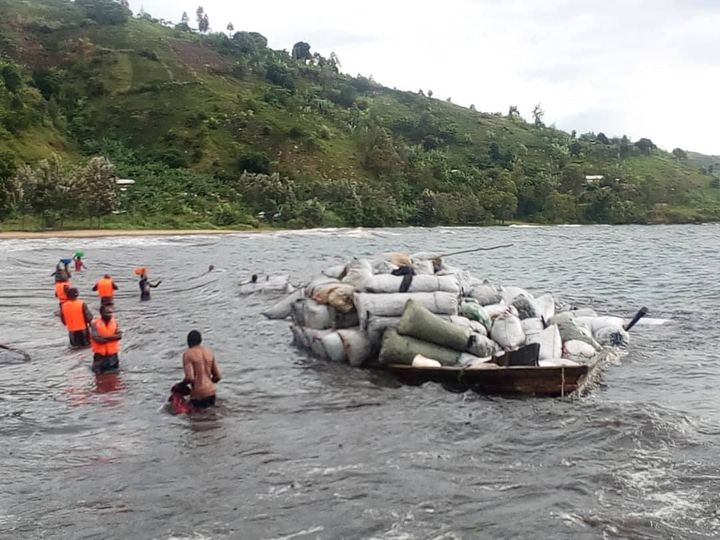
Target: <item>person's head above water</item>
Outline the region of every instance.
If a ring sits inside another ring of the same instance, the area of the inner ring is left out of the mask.
[[[108,274],[104,274],[104,278],[107,279],[111,279],[111,276]]]
[[[79,294],[79,293],[78,289],[74,287],[69,287],[71,288],[67,288],[66,292],[68,299],[73,300],[78,298]]]
[[[196,330],[189,331],[187,338],[187,343],[189,347],[194,347],[200,345],[202,342],[202,336],[200,332]]]
[[[101,317],[106,323],[110,321],[112,319],[114,312],[113,307],[109,305],[103,305],[100,309],[100,313]]]
[[[257,274],[253,274],[251,277],[251,283],[257,283],[258,279],[258,275]]]

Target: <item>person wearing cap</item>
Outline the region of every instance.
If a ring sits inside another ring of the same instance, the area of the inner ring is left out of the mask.
[[[183,365],[185,377],[183,383],[191,385],[192,389],[190,396],[190,402],[194,410],[214,407],[216,399],[216,389],[215,384],[221,380],[219,367],[211,350],[201,345],[202,341],[201,333],[193,329],[187,336],[188,349],[183,353]]]
[[[90,330],[91,344],[94,354],[92,366],[92,371],[97,374],[119,370],[119,357],[120,341],[122,338],[122,332],[119,328],[117,321],[114,317],[114,310],[110,304],[101,306],[100,311],[100,318],[93,320],[90,326]]]
[[[118,290],[117,286],[114,282],[109,274],[105,274],[104,277],[97,281],[92,290],[97,292],[102,304],[100,305],[113,304],[114,291]]]
[[[68,331],[70,345],[74,347],[85,347],[89,345],[88,325],[92,322],[92,314],[85,302],[78,298],[79,294],[78,289],[74,287],[70,287],[65,290],[68,299],[62,304],[60,312],[61,319]]]

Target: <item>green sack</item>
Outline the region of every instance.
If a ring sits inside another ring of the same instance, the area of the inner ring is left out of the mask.
[[[443,365],[449,366],[456,365],[461,355],[458,351],[450,349],[411,337],[399,335],[396,330],[392,328],[388,328],[384,334],[379,360],[381,365],[396,364],[407,365],[411,365],[415,356],[419,354],[431,359],[439,361]]]
[[[412,337],[462,352],[466,352],[469,338],[472,332],[469,328],[464,328],[447,321],[432,313],[420,303],[412,299],[407,301],[404,311],[397,328],[397,332],[401,335]]]
[[[467,318],[479,322],[484,326],[489,333],[492,326],[492,321],[483,307],[476,302],[464,301],[460,307],[459,314]]]

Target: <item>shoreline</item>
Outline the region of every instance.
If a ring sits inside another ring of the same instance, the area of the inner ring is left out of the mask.
[[[270,231],[272,229],[254,229],[242,230],[220,229],[119,229],[115,230],[111,229],[85,230],[74,230],[34,231],[14,231],[0,232],[0,240],[48,239],[53,238],[94,238],[140,236],[180,236],[203,235],[254,234]]]

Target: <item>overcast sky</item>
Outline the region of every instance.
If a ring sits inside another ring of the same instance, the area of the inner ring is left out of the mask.
[[[604,132],[609,136],[626,134],[634,140],[646,136],[667,150],[676,147],[720,155],[720,102],[720,0],[362,0],[258,0],[251,3],[237,0],[201,0],[213,30],[221,31],[232,21],[236,30],[258,31],[267,37],[271,48],[290,50],[296,41],[305,41],[324,56],[336,51],[345,73],[371,75],[381,84],[405,90],[431,89],[436,97],[467,106],[473,104],[481,111],[506,113],[509,105],[517,105],[526,120],[536,102],[543,103],[546,123],[568,130]],[[130,0],[135,12],[141,7],[154,16],[178,21],[185,9],[193,22],[199,0]]]

